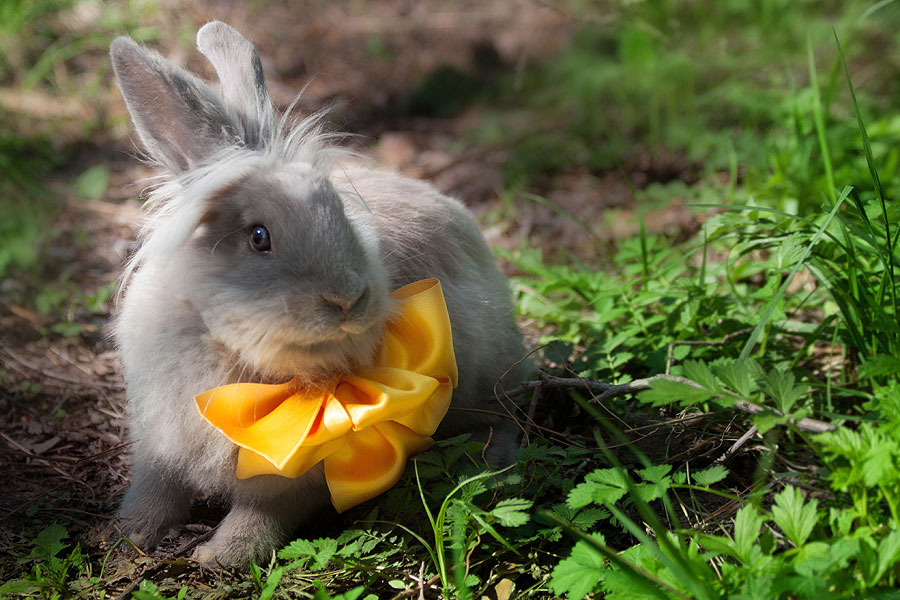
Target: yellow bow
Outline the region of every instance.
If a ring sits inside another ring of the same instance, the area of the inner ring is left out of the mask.
[[[389,489],[399,480],[409,456],[422,451],[433,443],[431,436],[448,410],[453,389],[458,382],[449,318],[439,281],[429,278],[404,286],[390,295],[398,301],[399,313],[387,323],[374,364],[342,377],[324,389],[302,389],[294,381],[279,385],[240,383],[215,388],[194,397],[201,415],[239,447],[236,476],[242,479],[265,473],[297,478],[322,460],[333,504],[340,513]]]

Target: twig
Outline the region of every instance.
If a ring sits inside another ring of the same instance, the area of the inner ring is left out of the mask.
[[[135,441],[127,441],[102,451],[96,453],[90,456],[79,459],[73,463],[73,466],[83,464],[104,456],[121,450],[133,444]]]
[[[530,444],[530,431],[534,422],[534,417],[541,391],[541,386],[539,385],[534,388],[528,411],[527,418],[524,428],[524,432],[521,447],[525,447]]]
[[[531,423],[530,427],[547,433],[550,436],[557,436],[560,442],[566,445],[582,449],[587,449],[587,446],[579,444],[573,442],[573,437],[569,435],[562,433],[547,427]],[[459,407],[450,406],[450,410],[455,411],[489,414],[498,416],[520,422],[515,417],[493,411],[482,409]],[[579,439],[594,439],[587,437],[579,437]]]
[[[48,378],[53,379],[67,383],[78,385],[88,389],[99,387],[119,391],[125,389],[121,383],[112,383],[100,380],[85,381],[42,368],[26,360],[7,348],[0,346],[0,351],[6,354],[9,359],[23,367]]]
[[[733,443],[731,447],[720,456],[713,461],[713,464],[723,464],[729,460],[746,442],[758,433],[758,428],[754,425],[737,440]]]
[[[32,505],[42,498],[67,486],[71,482],[67,480],[34,496],[23,502],[13,508],[8,510],[7,516],[11,516],[19,511]]]
[[[172,558],[176,558],[181,556],[192,550],[197,546],[213,537],[216,531],[216,527],[206,532],[196,536],[189,541],[176,548],[172,554]]]
[[[650,389],[652,382],[660,380],[672,381],[698,389],[707,389],[688,378],[662,374],[642,379],[637,379],[625,384],[611,384],[588,378],[563,378],[550,375],[542,372],[539,380],[526,382],[519,386],[504,392],[507,397],[514,398],[538,387],[547,388],[581,389],[592,393],[591,403],[601,403],[610,399],[631,394]],[[799,430],[814,433],[819,433],[835,430],[835,425],[807,417],[797,420],[791,419],[791,423],[795,425]],[[767,409],[756,404],[741,399],[732,404],[734,408],[750,414],[762,412]],[[777,416],[782,416],[778,410],[771,409]]]
[[[414,596],[418,593],[419,597],[424,600],[424,590],[426,586],[430,588],[441,578],[438,574],[426,581],[422,581],[424,569],[424,562],[423,565],[420,569],[420,578],[418,579],[411,577],[419,585],[410,589],[402,591],[391,598],[391,600],[400,600]]]
[[[508,376],[515,368],[529,360],[529,359],[544,346],[533,349],[523,357],[508,367],[506,370],[494,384],[493,389],[494,397],[503,409],[508,417],[512,419],[517,426],[522,430],[524,437],[527,437],[528,433],[526,429],[519,420],[512,412],[504,401],[500,399],[500,394],[503,393],[505,401],[512,399],[504,393],[501,387],[504,378]],[[517,405],[513,403],[514,407],[521,411]]]

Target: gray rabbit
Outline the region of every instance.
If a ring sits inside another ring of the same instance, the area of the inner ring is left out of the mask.
[[[512,461],[517,431],[511,421],[491,415],[505,411],[495,399],[493,387],[524,354],[507,285],[466,208],[424,183],[373,169],[337,147],[312,117],[293,127],[277,116],[267,94],[260,58],[250,42],[225,23],[211,21],[197,32],[198,49],[212,62],[220,78],[219,95],[194,76],[123,36],[111,43],[112,62],[121,92],[148,156],[161,167],[160,183],[151,190],[141,246],[124,272],[125,292],[114,328],[125,370],[133,454],[132,484],[119,511],[126,535],[136,544],[150,549],[184,518],[195,494],[223,496],[231,507],[212,539],[195,552],[199,561],[238,565],[265,558],[329,498],[321,465],[296,480],[267,474],[240,480],[235,477],[236,446],[200,417],[192,398],[202,391],[238,381],[278,383],[299,377],[312,385],[372,360],[384,322],[393,314],[389,291],[422,278],[440,279],[448,308],[459,375],[452,406],[484,411],[450,411],[437,432],[442,437],[468,432],[488,444],[487,455],[496,464]],[[515,385],[526,374],[516,366],[503,385]]]

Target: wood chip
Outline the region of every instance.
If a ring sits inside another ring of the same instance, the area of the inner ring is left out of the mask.
[[[31,452],[38,455],[42,455],[48,450],[56,446],[62,439],[58,436],[54,436],[49,439],[43,442],[31,445]]]

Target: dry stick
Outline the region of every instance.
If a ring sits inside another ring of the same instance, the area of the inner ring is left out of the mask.
[[[420,598],[424,598],[424,591],[425,587],[430,588],[439,581],[440,576],[436,575],[426,581],[422,581],[424,568],[420,570],[421,579],[411,578],[420,585],[419,586],[402,591],[391,598],[391,600],[400,600],[414,596],[418,593]]]
[[[420,564],[418,580],[417,581],[419,585],[418,589],[419,593],[419,600],[425,600],[424,593],[424,570],[425,564],[423,560]]]
[[[8,511],[9,516],[33,504],[50,493],[58,490],[72,483],[80,484],[93,493],[95,491],[83,481],[72,476],[51,463],[55,461],[64,463],[70,470],[77,466],[91,461],[132,444],[134,442],[126,442],[88,457],[83,458],[70,463],[65,462],[63,457],[46,457],[32,453],[2,431],[0,436],[18,449],[19,453],[35,460],[38,460],[48,464],[43,465],[62,475],[65,481],[61,484],[37,494],[19,505]]]
[[[50,456],[40,455],[24,449],[19,449],[0,447],[0,451],[25,457],[43,461],[49,463],[53,462],[60,463],[70,468],[89,462],[108,454],[113,453],[135,443],[130,441],[121,443],[117,445],[89,456],[78,459],[69,457],[53,455]],[[5,433],[0,433],[0,435],[12,443],[12,440]],[[49,464],[44,466],[51,467]],[[64,448],[69,448],[69,445]]]
[[[611,384],[587,378],[563,378],[554,376],[541,372],[539,380],[526,382],[514,389],[505,391],[505,395],[511,398],[520,396],[539,386],[545,389],[555,388],[576,389],[585,389],[593,395],[591,399],[591,403],[601,403],[610,399],[650,389],[652,381],[664,380],[678,383],[698,389],[707,389],[697,383],[687,378],[662,374],[643,379],[637,379],[625,384]],[[835,430],[835,425],[807,417],[797,420],[790,420],[800,431],[819,433]],[[738,400],[732,406],[737,409],[752,414],[761,412],[767,409],[756,404],[742,400]],[[771,409],[777,415],[782,416],[779,411]]]
[[[511,400],[500,387],[505,377],[513,371],[516,367],[529,359],[534,354],[546,346],[541,346],[530,351],[523,357],[508,367],[506,370],[495,383],[493,387],[493,391],[494,397],[503,409],[508,417],[521,429],[526,438],[528,434],[527,429],[522,425],[520,421],[500,398],[502,392],[505,400]],[[514,407],[518,408],[514,402],[513,404]]]
[[[183,544],[173,551],[172,558],[178,558],[202,543],[212,538],[218,528],[213,528],[206,532],[196,536],[189,541]]]
[[[45,369],[26,360],[7,348],[0,347],[9,359],[23,367],[30,369],[33,373],[37,373],[49,378],[68,383],[79,385],[88,389],[98,387],[120,391],[124,388],[123,384],[97,380],[91,381],[85,381],[71,377]],[[21,373],[27,377],[27,373]]]
[[[60,490],[68,486],[71,482],[67,480],[30,498],[11,509],[3,509],[7,511],[7,516],[10,516],[32,505],[39,500],[47,495]]]
[[[73,466],[89,462],[108,454],[114,453],[123,449],[133,444],[135,441],[127,441],[107,449],[94,454],[90,456],[79,459],[73,463]]]
[[[524,433],[521,446],[523,448],[530,444],[530,431],[534,422],[534,418],[541,391],[541,387],[540,385],[534,388],[528,411],[527,418],[524,428]]]
[[[720,456],[713,461],[713,464],[722,464],[726,462],[750,439],[758,433],[758,428],[754,425],[737,440],[735,441],[733,445]]]
[[[504,418],[513,420],[519,423],[519,421],[516,417],[494,411],[484,409],[468,408],[450,406],[449,410],[467,412],[495,415]],[[566,435],[550,428],[531,423],[530,426],[533,429],[537,429],[547,433],[549,435],[556,435],[561,441],[567,439]],[[589,447],[573,443],[569,439],[566,443],[571,446],[577,447],[581,449],[586,449]],[[594,439],[587,437],[582,437],[581,439]]]

